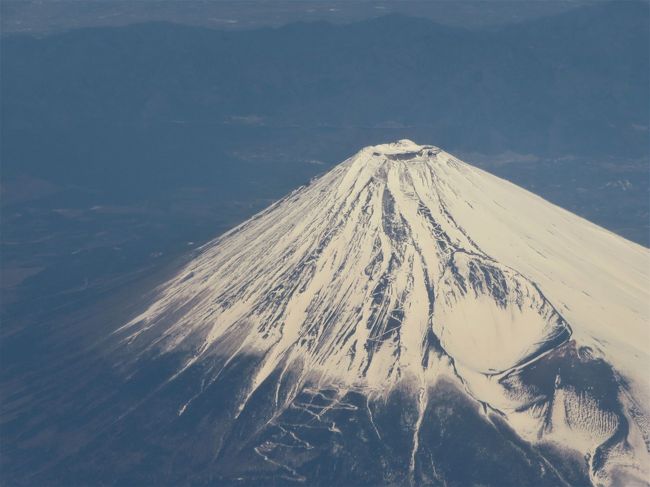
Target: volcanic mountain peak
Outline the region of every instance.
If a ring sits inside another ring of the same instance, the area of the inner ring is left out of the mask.
[[[385,154],[390,154],[410,152],[416,152],[421,150],[426,147],[433,147],[431,146],[422,146],[417,144],[411,140],[407,139],[402,139],[395,142],[381,144],[367,147],[362,150],[384,153]]]
[[[428,390],[444,377],[459,382],[469,396],[504,416],[522,437],[529,441],[556,441],[591,457],[591,480],[609,482],[617,469],[644,466],[649,442],[647,356],[648,250],[616,236],[509,183],[462,162],[438,148],[403,140],[362,149],[359,153],[201,249],[200,254],[159,290],[150,307],[118,331],[135,361],[151,355],[176,357],[177,365],[167,381],[171,383],[189,374],[202,376],[201,385],[177,407],[182,415],[202,393],[244,357],[255,364],[242,387],[234,417],[245,411],[252,396],[270,387],[276,414],[290,406],[304,387],[360,391],[385,397],[398,389],[415,391],[419,425],[424,419]]]
[[[364,148],[361,152],[368,152],[377,157],[383,156],[388,160],[421,160],[433,157],[441,150],[437,147],[428,145],[423,146],[419,145],[412,141],[407,139],[403,139],[393,143],[381,144]]]

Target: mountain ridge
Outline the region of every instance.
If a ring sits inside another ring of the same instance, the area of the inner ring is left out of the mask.
[[[648,155],[644,137],[649,118],[636,101],[647,94],[647,9],[644,3],[618,3],[588,7],[584,17],[566,14],[543,23],[539,20],[493,32],[471,32],[412,19],[388,18],[343,26],[301,26],[233,32],[159,24],[74,31],[38,40],[9,36],[3,43],[3,66],[14,75],[5,78],[3,108],[11,129],[66,127],[90,123],[144,126],[180,122],[222,124],[237,117],[256,116],[267,126],[429,126],[430,134],[447,147],[494,152],[508,148],[524,153],[566,154],[571,153]],[[620,33],[612,44],[601,33],[614,31]],[[125,71],[139,74],[140,83],[120,74]],[[525,133],[519,129],[524,121],[531,126]],[[432,115],[445,112],[444,122]],[[245,66],[236,61],[247,58]]]

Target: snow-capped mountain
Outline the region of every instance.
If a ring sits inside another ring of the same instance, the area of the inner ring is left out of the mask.
[[[147,364],[166,364],[156,371],[159,384],[134,410],[156,411],[149,425],[175,423],[169,439],[193,434],[203,449],[192,458],[208,480],[245,485],[311,484],[372,485],[596,485],[646,485],[650,459],[649,308],[649,251],[555,206],[529,192],[463,162],[437,148],[406,141],[368,147],[223,236],[203,246],[197,256],[158,290],[146,310],[116,331],[121,369],[135,375]]]

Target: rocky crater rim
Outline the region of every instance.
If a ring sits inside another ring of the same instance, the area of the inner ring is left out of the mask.
[[[435,156],[442,150],[437,147],[430,145],[420,145],[408,139],[402,139],[395,142],[366,147],[364,151],[368,152],[373,156],[395,161],[405,161],[419,159],[427,159]]]

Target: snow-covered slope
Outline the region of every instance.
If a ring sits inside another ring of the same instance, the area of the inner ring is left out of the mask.
[[[648,465],[650,384],[649,380],[649,251],[563,210],[514,185],[460,161],[437,148],[406,141],[368,147],[223,236],[205,245],[197,257],[160,289],[148,309],[116,332],[135,359],[153,355],[178,357],[178,365],[166,381],[170,384],[201,365],[202,383],[178,404],[179,416],[236,360],[247,356],[255,365],[238,400],[235,419],[245,410],[250,399],[261,386],[272,381],[275,418],[307,387],[334,387],[382,397],[399,388],[418,391],[410,470],[415,473],[417,453],[423,442],[418,428],[426,418],[431,387],[443,378],[458,381],[470,397],[482,404],[485,411],[501,415],[520,437],[532,444],[555,444],[584,456],[593,484],[644,483]]]

